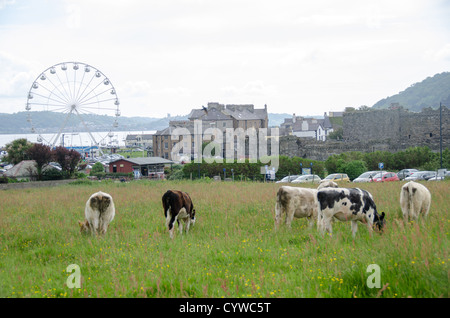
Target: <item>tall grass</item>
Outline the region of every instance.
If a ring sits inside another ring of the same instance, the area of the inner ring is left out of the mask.
[[[383,234],[374,233],[371,238],[364,225],[360,223],[356,239],[352,237],[349,223],[336,222],[333,226],[333,236],[322,236],[303,219],[294,220],[291,231],[282,226],[278,231],[274,231],[274,207],[278,184],[234,182],[190,182],[186,181],[160,182],[141,181],[126,184],[107,182],[21,190],[9,190],[1,192],[0,221],[0,297],[391,297],[448,297],[449,258],[448,254],[449,214],[449,182],[426,182],[434,198],[428,220],[403,224],[399,203],[401,183],[365,184],[357,185],[372,192],[379,211],[387,213],[387,224]],[[176,233],[173,241],[165,228],[161,198],[166,189],[179,189],[190,193],[197,211],[197,222],[187,235]],[[116,216],[104,237],[96,238],[80,235],[77,220],[83,220],[85,203],[91,194],[99,190],[110,193],[116,205]],[[65,269],[71,264],[79,264],[81,272],[81,288],[68,289],[66,282],[69,275]],[[369,288],[365,282],[370,274],[366,271],[369,264],[378,264],[381,270],[381,288]]]

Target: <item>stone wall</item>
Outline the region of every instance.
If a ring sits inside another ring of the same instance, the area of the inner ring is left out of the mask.
[[[295,156],[315,160],[324,161],[331,155],[354,151],[366,152],[381,151],[392,151],[393,147],[389,142],[371,141],[366,142],[362,141],[351,142],[347,141],[325,141],[325,142],[307,138],[301,138],[294,136],[282,136],[280,139],[279,148],[280,155],[292,157]]]
[[[300,138],[293,136],[280,136],[280,155],[295,156],[323,161],[332,155],[350,151],[371,152],[379,150],[383,151],[398,152],[414,146],[427,146],[433,151],[438,152],[440,148],[439,115],[439,110],[425,109],[419,113],[410,112],[401,108],[391,110],[378,110],[344,113],[343,122],[344,140],[340,141],[328,140],[324,142],[306,138]],[[448,108],[442,107],[442,143],[443,149],[450,148],[450,112]]]
[[[374,140],[391,142],[393,146],[396,144],[402,147],[415,146],[428,146],[433,149],[439,148],[440,134],[439,130],[440,120],[440,113],[439,109],[426,108],[419,113],[411,112],[400,107],[399,108],[390,110],[380,110],[360,111],[344,113],[343,120],[343,133],[344,141],[355,142],[353,141],[365,142]],[[442,138],[447,147],[450,135],[450,112],[448,107],[442,107]]]
[[[76,179],[66,179],[64,180],[60,180],[40,181],[22,182],[14,183],[10,183],[0,184],[0,190],[17,189],[35,188],[38,187],[38,188],[45,187],[51,187],[58,186],[70,183],[74,181],[76,181]]]

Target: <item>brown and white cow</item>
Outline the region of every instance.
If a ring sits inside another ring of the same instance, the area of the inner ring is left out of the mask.
[[[175,190],[169,190],[162,196],[162,202],[166,219],[166,225],[168,228],[170,234],[170,238],[173,238],[173,229],[175,221],[177,221],[179,229],[180,234],[182,234],[183,226],[180,220],[185,222],[186,226],[186,234],[189,230],[190,226],[195,224],[195,210],[192,201],[190,197],[187,193],[181,191]]]
[[[357,230],[357,220],[366,224],[371,235],[372,233],[372,228],[375,224],[381,231],[385,222],[385,213],[378,214],[372,195],[368,191],[355,188],[324,188],[317,191],[318,213],[318,230],[323,233],[326,229],[331,235],[332,231],[331,222],[334,217],[341,221],[351,221],[352,234],[354,238]]]
[[[431,203],[431,194],[429,190],[423,185],[414,181],[410,181],[402,186],[400,197],[400,204],[403,215],[404,221],[407,222],[409,217],[413,220],[418,220],[419,215],[422,214],[426,217],[429,211]]]
[[[294,217],[299,218],[308,218],[309,226],[312,226],[317,218],[317,203],[316,198],[317,190],[313,189],[287,186],[282,186],[278,189],[275,210],[275,226],[277,229],[283,214],[285,214],[285,223],[290,229],[291,223]]]

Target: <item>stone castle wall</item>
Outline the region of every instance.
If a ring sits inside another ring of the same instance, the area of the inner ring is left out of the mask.
[[[295,156],[317,160],[325,160],[331,155],[351,151],[372,152],[377,150],[395,152],[416,146],[427,146],[434,151],[439,151],[440,143],[439,120],[439,109],[435,110],[428,108],[419,113],[410,112],[402,108],[387,110],[358,111],[343,114],[343,134],[344,140],[340,141],[328,140],[324,142],[292,136],[280,137],[280,155]],[[442,106],[442,135],[443,149],[450,148],[450,110]]]

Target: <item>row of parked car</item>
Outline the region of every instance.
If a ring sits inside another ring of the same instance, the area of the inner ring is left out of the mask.
[[[327,176],[326,178],[322,179],[317,175],[310,174],[304,175],[293,175],[287,176],[282,179],[276,182],[279,183],[288,183],[286,182],[295,183],[310,183],[312,182],[319,183],[323,180],[340,181],[345,181],[350,182],[350,180],[347,174],[339,173],[335,173]]]
[[[382,182],[406,180],[409,181],[413,180],[415,181],[426,180],[430,181],[443,179],[446,177],[450,177],[450,172],[446,171],[443,177],[438,177],[436,171],[420,171],[416,169],[403,169],[397,173],[385,171],[369,171],[362,174],[352,181],[356,183],[361,182]],[[350,182],[348,175],[343,173],[335,173],[327,176],[326,178],[322,179],[317,175],[310,174],[306,175],[295,175],[287,176],[276,183],[319,183],[323,180],[340,181],[345,181]]]

